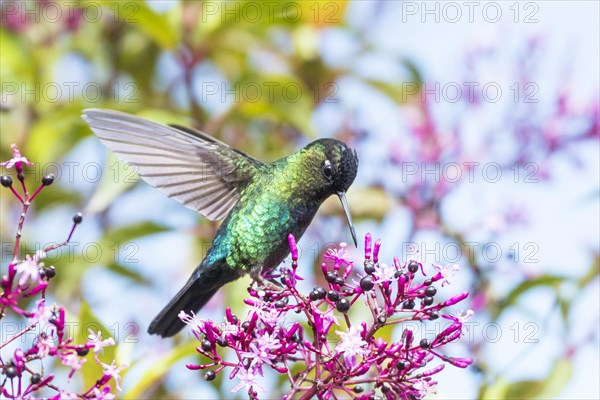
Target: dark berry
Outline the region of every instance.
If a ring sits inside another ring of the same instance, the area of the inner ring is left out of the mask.
[[[264,295],[263,300],[266,302],[271,302],[273,299],[273,297],[271,293],[268,293]]]
[[[327,282],[331,283],[335,283],[336,282],[337,276],[334,272],[331,271],[327,273],[326,278]]]
[[[335,283],[341,286],[342,284],[343,286],[345,282],[343,278],[339,277],[337,277]]]
[[[391,390],[388,386],[384,385],[381,388],[382,393],[386,393],[390,391]]]
[[[309,293],[309,299],[312,301],[316,301],[320,298],[319,297],[318,293],[314,290]]]
[[[12,184],[13,182],[11,177],[7,175],[2,175],[0,179],[0,181],[1,185],[8,188],[8,187],[12,186]]]
[[[49,266],[51,267],[45,267],[43,270],[45,276],[49,278],[53,278],[56,274],[56,270],[54,266]]]
[[[232,315],[231,320],[232,320],[232,324],[237,325],[237,324],[239,321],[238,317],[236,315]]]
[[[324,288],[320,287],[316,287],[312,290],[317,294],[319,300],[323,299],[326,297],[327,293]]]
[[[41,375],[38,373],[33,373],[31,377],[31,382],[33,385],[38,384],[41,380]]]
[[[89,349],[87,348],[80,348],[76,350],[77,354],[82,357],[86,356],[89,352]]]
[[[23,172],[19,172],[17,175],[18,180],[22,182],[25,180],[25,176]]]
[[[284,301],[280,299],[281,300],[277,300],[274,304],[276,308],[284,308],[286,304],[285,303]]]
[[[374,273],[375,271],[375,267],[373,263],[369,261],[370,262],[366,262],[364,268],[365,273],[366,273],[370,275]]]
[[[387,320],[385,316],[382,315],[377,318],[377,322],[380,324],[384,324],[386,321]]]
[[[435,320],[439,318],[439,312],[435,311],[431,311],[433,312],[430,312],[429,317],[430,320]]]
[[[357,393],[362,393],[364,390],[365,389],[361,386],[357,385],[358,386],[354,386],[353,391],[353,392],[359,394]]]
[[[73,217],[73,222],[76,224],[78,224],[82,222],[82,214],[78,212]]]
[[[432,284],[432,280],[430,279],[428,279],[424,281],[424,285],[426,286],[430,286]]]
[[[55,178],[54,174],[49,174],[45,176],[44,176],[42,180],[42,184],[45,186],[48,186],[52,184]]]
[[[394,276],[400,280],[403,276],[405,282],[409,281],[409,275],[406,273],[400,271],[396,271],[394,275]]]
[[[201,343],[201,345],[202,349],[206,352],[208,352],[212,351],[213,347],[212,343],[207,339],[203,339]]]
[[[246,322],[242,323],[241,328],[245,330],[247,330],[250,326],[250,322],[248,321],[244,321]]]
[[[339,301],[339,294],[338,292],[334,290],[330,290],[327,295],[328,299],[333,302],[336,302],[338,299]]]
[[[373,278],[370,276],[366,276],[361,279],[360,284],[361,289],[362,289],[365,291],[370,291],[374,286]]]
[[[406,309],[413,309],[415,306],[415,302],[411,299],[407,300],[403,303],[403,308]]]
[[[413,273],[417,272],[419,268],[419,264],[415,261],[411,261],[408,265],[408,270]]]
[[[428,349],[430,347],[430,343],[428,339],[422,339],[420,342],[419,346],[423,349]]]
[[[425,290],[425,294],[428,296],[432,297],[433,296],[437,293],[437,289],[436,288],[432,286],[428,286]]]
[[[17,369],[14,365],[10,365],[7,369],[6,367],[5,373],[8,378],[11,379],[17,376]]]
[[[417,290],[416,295],[418,297],[424,297],[425,295],[425,294],[424,290]]]
[[[423,299],[423,304],[426,306],[432,305],[434,301],[434,298],[429,296],[428,296]]]
[[[207,381],[211,381],[215,379],[216,375],[216,373],[212,370],[208,370],[204,375],[204,379]]]
[[[285,285],[286,284],[286,280],[287,278],[285,275],[280,278],[280,282]]]
[[[228,342],[227,338],[223,337],[218,337],[216,341],[218,345],[222,347],[226,347],[228,346]]]
[[[343,299],[339,299],[336,303],[336,307],[338,311],[346,313],[350,308],[350,304],[351,305],[349,300],[345,298],[341,298]]]
[[[346,288],[342,290],[342,293],[346,296],[351,296],[354,292],[354,290],[349,288]]]
[[[407,366],[405,361],[399,361],[396,366],[399,371],[404,370]]]

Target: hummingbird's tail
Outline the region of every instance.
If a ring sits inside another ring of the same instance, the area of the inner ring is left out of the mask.
[[[187,313],[196,312],[205,305],[222,285],[215,285],[214,281],[211,282],[201,278],[194,274],[186,284],[153,320],[148,329],[148,334],[157,334],[163,337],[171,337],[180,331],[186,325],[179,317],[179,312],[184,311]]]

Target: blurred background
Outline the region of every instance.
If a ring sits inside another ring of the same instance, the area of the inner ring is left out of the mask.
[[[131,363],[123,378],[123,398],[231,398],[232,381],[203,382],[200,372],[186,370],[185,363],[196,362],[195,343],[186,333],[168,341],[145,334],[150,321],[180,287],[206,251],[218,226],[167,198],[138,179],[134,171],[107,152],[79,117],[83,109],[93,107],[117,109],[159,121],[194,126],[263,161],[284,157],[316,138],[335,137],[357,149],[360,161],[359,175],[347,195],[360,239],[368,232],[383,240],[381,260],[404,259],[416,249],[427,264],[458,264],[461,268],[448,293],[469,290],[474,317],[454,355],[470,355],[476,361],[469,369],[446,368],[439,376],[438,399],[481,398],[600,398],[599,291],[600,212],[599,83],[600,60],[599,3],[586,1],[495,2],[330,1],[66,1],[1,1],[0,58],[0,159],[11,159],[10,143],[15,143],[36,166],[27,170],[29,182],[39,182],[46,173],[56,174],[56,184],[42,192],[29,218],[23,251],[28,253],[67,237],[72,213],[82,211],[85,215],[72,244],[46,259],[59,271],[47,295],[68,308],[74,326],[102,326],[118,341],[117,356]],[[325,204],[299,244],[307,291],[314,286],[321,254],[331,242],[351,241],[339,203],[335,199]],[[226,305],[242,315],[247,278],[226,286],[202,311],[201,317],[222,321]],[[9,259],[20,209],[7,189],[0,191],[3,274]],[[273,399],[287,392],[282,380],[268,374],[264,385]],[[80,315],[85,303],[94,312]],[[361,251],[354,250],[355,259],[361,263]]]

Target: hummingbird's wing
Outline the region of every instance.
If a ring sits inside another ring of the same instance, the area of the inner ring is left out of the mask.
[[[145,181],[165,194],[212,220],[224,219],[239,199],[241,190],[251,181],[259,161],[201,132],[193,129],[162,125],[130,114],[105,109],[85,109],[82,117],[103,143],[123,160],[137,168],[137,172]]]

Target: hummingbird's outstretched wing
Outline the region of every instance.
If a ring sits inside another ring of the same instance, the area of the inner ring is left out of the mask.
[[[201,132],[193,129],[162,125],[130,114],[105,109],[85,109],[82,117],[103,143],[124,161],[134,166],[139,174],[145,181],[165,194],[212,220],[224,219],[238,200],[241,191],[252,179],[259,161]]]

